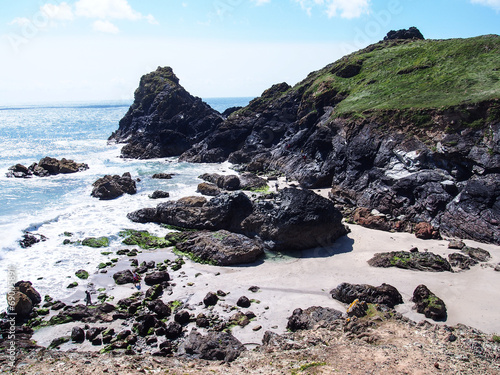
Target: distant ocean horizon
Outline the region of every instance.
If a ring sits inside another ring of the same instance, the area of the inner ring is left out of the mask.
[[[229,173],[228,164],[201,164],[179,163],[176,158],[164,158],[149,160],[133,160],[120,158],[120,150],[123,145],[108,144],[107,139],[118,127],[119,120],[124,116],[132,101],[119,101],[70,102],[0,106],[0,224],[0,273],[7,276],[7,268],[14,267],[18,280],[31,280],[42,295],[49,294],[55,298],[63,298],[70,293],[66,286],[73,281],[82,282],[74,276],[75,271],[83,268],[93,273],[99,263],[109,261],[109,255],[102,255],[103,249],[95,249],[78,245],[63,245],[65,231],[71,233],[70,241],[80,241],[87,237],[108,236],[111,241],[111,252],[121,246],[120,231],[126,229],[143,229],[159,235],[165,235],[165,229],[153,224],[138,224],[130,222],[126,217],[126,213],[145,207],[151,207],[161,202],[149,199],[149,195],[155,190],[169,191],[171,199],[177,199],[187,195],[195,195],[199,175],[206,172]],[[46,156],[71,159],[90,165],[89,170],[73,174],[53,176],[44,178],[18,179],[5,177],[9,167],[18,163],[28,166]],[[140,178],[137,195],[124,196],[112,201],[100,201],[90,196],[93,182],[107,174],[120,175],[129,171],[134,178]],[[233,106],[245,106],[253,97],[239,98],[208,98],[202,99],[220,113]],[[19,241],[26,230],[47,237],[47,241],[38,243],[27,249],[20,248]],[[171,180],[155,180],[150,177],[159,172],[175,173],[176,177]],[[6,280],[0,278],[0,295],[5,295],[8,287]],[[6,300],[0,298],[0,311],[6,307]]]

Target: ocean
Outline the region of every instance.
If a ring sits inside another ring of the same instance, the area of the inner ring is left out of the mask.
[[[170,193],[170,199],[176,199],[189,195],[195,195],[199,175],[206,172],[230,173],[229,164],[202,164],[180,163],[175,157],[149,160],[133,160],[120,158],[120,150],[123,145],[108,144],[107,139],[118,127],[118,123],[130,106],[130,102],[113,101],[94,103],[69,103],[44,105],[0,106],[0,296],[4,296],[9,289],[8,280],[13,275],[18,280],[31,280],[42,296],[48,294],[55,298],[63,298],[69,294],[67,285],[76,280],[75,271],[85,269],[91,273],[96,271],[99,263],[109,261],[109,256],[101,255],[102,251],[113,251],[120,248],[122,239],[117,234],[124,229],[147,230],[157,235],[164,235],[169,231],[154,224],[134,224],[125,217],[127,213],[145,207],[152,207],[164,200],[153,200],[148,197],[155,190],[164,190]],[[10,166],[20,163],[28,166],[46,156],[71,159],[77,162],[89,164],[89,169],[79,173],[27,179],[6,178],[5,174]],[[133,178],[139,178],[137,195],[126,195],[111,201],[100,201],[90,196],[93,182],[107,174],[120,175],[129,171]],[[65,232],[72,233],[71,241],[83,240],[84,238],[106,236],[112,241],[108,249],[96,249],[79,245],[64,245]],[[204,100],[220,113],[229,107],[246,105],[253,98],[212,98]],[[19,241],[25,231],[44,235],[48,239],[25,249],[20,247]],[[170,180],[155,180],[150,177],[159,172],[174,173],[174,178]],[[0,297],[0,312],[8,306],[5,298]]]

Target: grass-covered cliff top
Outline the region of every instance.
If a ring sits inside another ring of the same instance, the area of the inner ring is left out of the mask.
[[[337,116],[352,113],[360,113],[368,110],[415,109],[448,107],[500,98],[500,35],[487,35],[467,39],[396,41],[381,42],[354,53],[316,72],[312,73],[303,81],[295,86],[292,90],[306,89],[302,99],[314,103],[318,102],[317,98],[346,98],[337,105],[335,112]],[[321,99],[322,106],[328,103]]]

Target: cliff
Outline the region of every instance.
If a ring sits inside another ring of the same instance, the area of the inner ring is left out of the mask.
[[[285,83],[274,85],[244,108],[233,113],[213,129],[204,133],[199,142],[183,152],[179,159],[192,162],[221,162],[226,160],[241,165],[242,170],[257,172],[279,171],[299,181],[306,188],[332,187],[331,198],[346,211],[358,207],[377,210],[394,230],[413,230],[415,223],[426,222],[446,235],[500,244],[500,58],[500,36],[488,35],[474,38],[441,40],[388,39],[370,46],[312,73],[304,80],[293,87]]]

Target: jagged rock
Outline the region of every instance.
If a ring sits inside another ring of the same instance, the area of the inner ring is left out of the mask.
[[[155,316],[150,314],[140,316],[136,320],[140,322],[137,326],[137,331],[140,336],[144,337],[150,335],[153,328],[157,325],[159,321],[158,320]]]
[[[151,274],[146,275],[144,279],[146,285],[150,286],[164,283],[169,281],[170,277],[167,271],[158,271]]]
[[[221,191],[218,187],[218,186],[212,183],[208,183],[204,182],[206,183],[200,183],[197,188],[197,192],[207,196],[216,196],[221,193]]]
[[[156,285],[154,285],[149,288],[146,292],[145,297],[145,299],[150,300],[155,300],[160,297],[163,293],[163,286],[160,284]]]
[[[71,339],[73,342],[82,343],[85,339],[85,333],[83,329],[79,327],[73,327],[71,333]]]
[[[157,173],[152,176],[153,179],[172,179],[172,174],[162,173]]]
[[[89,341],[93,342],[105,329],[104,327],[93,327],[89,329],[88,329],[85,334],[85,338]]]
[[[452,272],[451,266],[447,260],[438,255],[428,252],[424,252],[412,253],[404,251],[398,251],[400,252],[381,253],[375,254],[375,256],[368,261],[368,265],[375,267],[383,267],[381,268],[395,267],[414,270],[439,272],[448,271]]]
[[[362,226],[367,228],[380,230],[387,231],[391,231],[392,227],[391,223],[387,219],[385,215],[373,215],[369,209],[364,207],[359,207],[354,211],[353,215],[353,219],[355,223]]]
[[[165,335],[168,339],[173,340],[179,338],[182,334],[183,329],[181,325],[177,322],[170,322],[167,326]]]
[[[37,243],[42,242],[48,240],[46,239],[48,238],[41,234],[36,234],[28,232],[26,232],[23,236],[23,237],[19,242],[20,246],[23,248],[27,248],[32,246]]]
[[[288,329],[294,332],[300,330],[307,330],[311,329],[315,326],[318,325],[322,327],[331,327],[337,319],[341,318],[343,314],[339,311],[334,309],[315,306],[304,310],[299,308],[294,310],[292,316],[288,317],[287,329]]]
[[[196,318],[196,326],[202,328],[206,328],[210,326],[210,320],[202,313],[200,313]]]
[[[170,196],[171,195],[167,192],[159,190],[155,190],[150,196],[149,194],[149,198],[154,199],[158,199],[169,198]]]
[[[8,293],[7,296],[9,302],[9,306],[13,309],[12,310],[16,315],[16,321],[21,321],[29,317],[31,313],[33,308],[33,304],[31,300],[28,296],[21,292],[20,292],[18,288],[14,288],[14,290]]]
[[[182,325],[188,324],[190,321],[190,317],[191,319],[189,312],[185,310],[180,310],[182,311],[177,312],[174,317],[175,322],[176,322]]]
[[[403,29],[395,31],[393,30],[389,31],[389,32],[385,38],[384,36],[384,40],[405,39],[418,39],[422,40],[425,39],[419,30],[415,27],[411,27],[408,29]]]
[[[25,166],[21,164],[17,164],[13,166],[12,166],[8,169],[9,171],[6,175],[6,177],[25,178],[29,178],[32,176],[32,172]]]
[[[89,168],[87,164],[83,163],[77,163],[72,160],[70,160],[63,158],[60,160],[49,157],[44,157],[39,162],[33,164],[28,168],[21,164],[17,164],[9,168],[9,171],[6,176],[9,177],[24,178],[28,178],[33,176],[44,177],[52,175],[74,173],[86,170]]]
[[[257,260],[264,252],[264,244],[260,241],[256,239],[251,239],[241,234],[232,233],[224,230],[213,232],[204,231],[194,232],[187,232],[180,236],[177,235],[178,240],[176,247],[179,251],[194,255],[194,259],[222,266],[251,263]]]
[[[485,262],[491,259],[491,255],[488,251],[478,248],[474,248],[466,246],[461,249],[461,253],[462,252],[466,254],[471,258],[476,261],[481,262]]]
[[[433,228],[433,226],[429,223],[423,222],[419,222],[415,227],[415,235],[417,238],[426,240],[431,239],[439,239],[440,237],[439,232]]]
[[[31,300],[33,305],[37,305],[41,303],[42,299],[38,291],[33,287],[31,282],[29,281],[19,281],[14,284],[14,288],[18,288],[19,291],[27,296]]]
[[[227,332],[209,332],[205,337],[195,330],[192,330],[182,345],[180,351],[199,359],[212,360],[216,360],[230,362],[236,359],[246,348],[231,334]]]
[[[122,156],[143,159],[173,156],[178,156],[211,133],[222,120],[222,116],[199,98],[191,96],[179,83],[179,79],[175,75],[170,67],[159,67],[156,71],[143,76],[135,93],[135,98],[134,102],[125,116],[119,123],[119,129],[111,135],[110,140],[128,143],[122,149]]]
[[[438,321],[447,320],[447,312],[446,307],[443,301],[435,295],[424,285],[419,285],[414,291],[412,300],[416,305],[417,312],[424,314],[428,318]]]
[[[203,302],[205,306],[205,307],[212,306],[216,305],[219,299],[217,295],[218,294],[212,293],[214,292],[210,292],[204,297]]]
[[[126,270],[122,271],[116,272],[113,276],[114,281],[115,279],[116,284],[121,285],[134,282],[133,273],[129,270]]]
[[[206,173],[198,177],[204,180],[214,184],[221,189],[225,190],[232,191],[240,189],[240,180],[238,176],[234,175],[221,175],[214,173],[210,174]]]
[[[471,268],[469,267],[476,265],[477,261],[468,256],[458,253],[453,253],[448,255],[449,262],[451,266],[455,267],[459,267],[460,269],[467,270]]]
[[[170,307],[164,304],[162,300],[157,299],[147,304],[148,309],[152,311],[154,313],[161,319],[170,316],[171,312],[171,311]]]
[[[451,240],[449,243],[448,248],[453,249],[457,249],[459,250],[465,247],[466,246],[464,242],[459,240]]]
[[[367,303],[365,301],[361,301],[357,299],[352,302],[348,308],[347,307],[346,313],[348,317],[358,317],[358,318],[366,316],[368,307]]]
[[[383,283],[381,286],[377,287],[365,284],[356,284],[342,283],[334,289],[330,291],[332,298],[344,303],[351,304],[357,299],[368,303],[383,304],[389,307],[393,308],[395,305],[403,303],[402,296],[396,288],[388,284]]]
[[[251,306],[251,301],[246,296],[242,296],[238,299],[237,304],[237,306],[244,308],[247,308]]]
[[[240,188],[243,190],[256,190],[264,188],[268,185],[267,180],[257,176],[253,173],[248,172],[241,174],[239,178],[240,180]]]
[[[121,196],[126,193],[131,195],[136,194],[137,191],[135,181],[131,177],[130,173],[126,172],[121,177],[117,175],[111,176],[112,175],[107,175],[93,183],[94,188],[93,189],[91,195],[92,196],[101,200],[108,200],[115,199]]]

